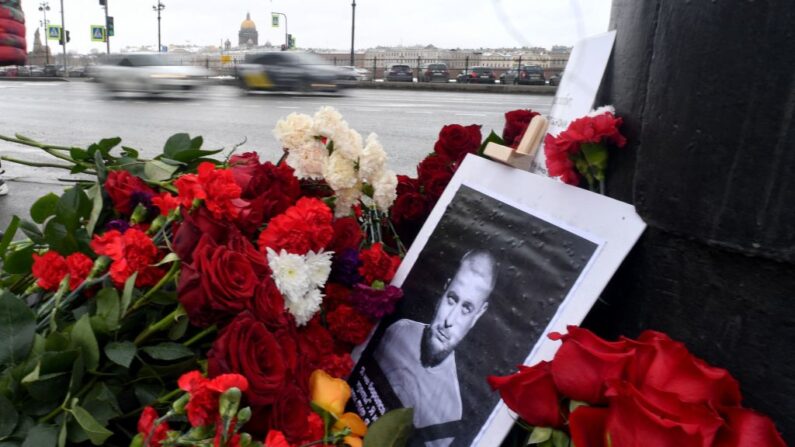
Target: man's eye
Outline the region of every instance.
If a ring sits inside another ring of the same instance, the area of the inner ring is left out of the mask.
[[[464,305],[463,308],[463,312],[464,314],[468,314],[468,313],[472,312],[473,308],[473,306],[469,305]]]
[[[449,304],[455,304],[456,301],[454,296],[452,295],[448,295],[447,300]]]

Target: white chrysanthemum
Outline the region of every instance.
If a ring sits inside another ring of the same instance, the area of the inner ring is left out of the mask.
[[[295,176],[300,179],[304,178],[315,179],[323,178],[323,171],[328,159],[328,152],[325,146],[319,140],[311,140],[311,141],[289,151],[288,156],[286,160],[289,166],[295,170]]]
[[[328,137],[333,139],[336,133],[341,130],[347,130],[348,124],[343,119],[342,115],[333,107],[325,106],[319,109],[315,114],[313,118],[313,131],[315,135]]]
[[[311,289],[310,278],[310,270],[304,257],[300,255],[288,253],[283,249],[277,254],[272,248],[267,248],[267,255],[273,278],[277,287],[284,297],[286,302],[300,301]]]
[[[352,129],[340,129],[335,135],[333,139],[334,145],[334,151],[339,153],[350,160],[357,161],[362,156],[363,150],[363,138],[358,132]]]
[[[278,121],[273,131],[274,136],[280,141],[283,147],[290,149],[298,148],[314,139],[313,130],[313,122],[312,117],[304,114],[292,113],[283,119]]]
[[[359,175],[362,180],[372,183],[374,179],[375,174],[384,169],[387,155],[379,141],[376,134],[372,133],[368,136],[361,158],[359,160]]]
[[[609,112],[612,114],[615,114],[615,108],[611,105],[606,105],[601,107],[600,107],[591,111],[587,116],[592,117],[593,117]]]
[[[323,176],[330,187],[335,191],[354,187],[358,180],[355,168],[354,162],[346,158],[335,150],[327,159],[323,169]]]
[[[373,186],[374,190],[373,198],[378,209],[383,212],[388,211],[397,196],[396,188],[398,183],[396,174],[390,170],[382,170],[374,176],[373,182],[370,184]]]
[[[323,287],[328,279],[331,271],[332,259],[333,251],[323,251],[316,253],[309,251],[305,256],[309,274],[309,279],[315,287]]]
[[[285,301],[285,308],[294,316],[297,326],[303,326],[319,311],[323,299],[323,295],[319,289],[315,288],[311,290],[299,300],[295,301]]]
[[[357,203],[362,195],[361,184],[358,184],[352,188],[336,191],[335,212],[335,217],[343,217],[349,215],[353,206]]]

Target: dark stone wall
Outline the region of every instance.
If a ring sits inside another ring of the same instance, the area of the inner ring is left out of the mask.
[[[624,131],[631,144],[612,155],[607,187],[608,195],[633,204],[650,227],[619,270],[584,324],[604,336],[635,335],[645,329],[661,330],[688,344],[692,351],[712,364],[727,368],[741,383],[746,405],[771,416],[789,444],[795,444],[795,166],[795,3],[791,0],[746,1],[614,0],[610,27],[617,30],[617,40],[599,97],[600,104],[613,104],[625,121]]]

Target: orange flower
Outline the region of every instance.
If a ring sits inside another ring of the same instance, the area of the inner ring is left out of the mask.
[[[367,426],[357,413],[347,412],[338,419],[334,426],[334,430],[339,431],[349,428],[352,436],[361,437],[365,436],[367,432]]]
[[[332,414],[338,418],[343,414],[345,406],[350,397],[351,390],[348,384],[343,380],[332,377],[322,370],[315,370],[310,377],[310,393],[312,402]]]

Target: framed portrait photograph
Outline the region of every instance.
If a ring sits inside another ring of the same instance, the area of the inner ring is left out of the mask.
[[[404,297],[395,313],[379,323],[367,343],[356,350],[357,363],[349,379],[352,389],[351,407],[369,423],[393,408],[413,407],[415,432],[409,445],[419,447],[498,446],[515,420],[486,382],[486,376],[511,374],[519,364],[529,364],[552,357],[557,346],[544,336],[550,331],[564,330],[566,325],[579,324],[645,226],[631,206],[545,178],[470,155],[459,169],[408,252],[392,284],[403,288]],[[585,204],[605,225],[578,219]],[[616,220],[612,228],[607,224],[606,216]]]

